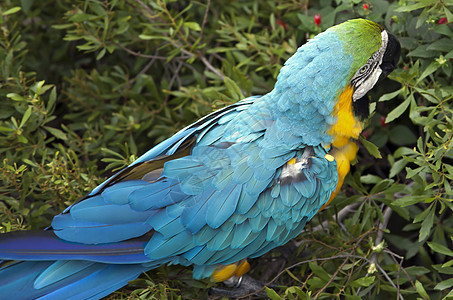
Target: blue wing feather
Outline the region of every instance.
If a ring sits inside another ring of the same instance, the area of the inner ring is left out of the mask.
[[[182,192],[179,185],[178,186],[179,181],[173,180],[162,179],[154,182],[146,187],[137,189],[132,192],[128,195],[128,202],[131,208],[138,211],[142,211],[153,210],[163,208],[172,204],[180,202],[186,199],[188,196],[187,194]]]
[[[235,212],[239,198],[241,194],[242,186],[240,185],[232,185],[220,191],[216,191],[213,195],[208,202],[208,207],[206,213],[206,222],[210,227],[215,228],[219,227]]]
[[[96,196],[83,202],[84,206],[83,207],[78,205],[74,206],[71,211],[71,217],[77,220],[77,219],[105,224],[112,224],[110,225],[133,223],[146,221],[150,217],[150,212],[133,210],[128,204],[120,205],[116,205],[102,201],[102,203],[92,203],[97,202],[97,198],[103,198],[100,196]]]
[[[132,180],[125,182],[120,182],[104,190],[101,194],[104,199],[108,199],[108,202],[114,204],[127,204],[128,195],[139,187],[145,187],[149,185],[149,183],[145,181],[141,180]],[[81,207],[85,205],[85,200],[76,204],[77,206]]]
[[[212,250],[222,250],[230,246],[232,242],[233,238],[235,232],[231,230],[227,231],[219,230],[218,232],[217,230],[215,237],[213,237],[210,241],[206,243],[207,249]]]

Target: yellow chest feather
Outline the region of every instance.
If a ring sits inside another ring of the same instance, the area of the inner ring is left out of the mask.
[[[350,168],[351,162],[355,159],[358,148],[356,144],[351,139],[357,139],[363,129],[364,124],[355,118],[353,113],[352,102],[353,89],[349,84],[344,91],[340,95],[339,99],[334,108],[333,112],[333,116],[337,118],[337,122],[331,127],[328,133],[333,137],[331,146],[331,150],[328,155],[332,156],[337,163],[338,181],[335,191],[333,192],[328,201],[321,209],[328,205],[338,193]]]
[[[330,128],[329,133],[333,138],[332,146],[339,148],[344,146],[349,143],[351,137],[352,138],[357,139],[359,135],[363,129],[363,123],[357,120],[353,115],[352,102],[353,89],[349,84],[344,91],[340,95],[339,99],[336,104],[333,111],[333,116],[337,118],[337,122]]]
[[[332,158],[336,161],[337,165],[338,181],[337,185],[334,191],[331,195],[327,203],[322,206],[321,210],[325,208],[335,197],[338,193],[343,183],[345,178],[349,171],[351,162],[355,159],[358,149],[358,147],[356,143],[350,140],[346,145],[340,148],[334,148],[326,155],[326,159],[331,160]]]

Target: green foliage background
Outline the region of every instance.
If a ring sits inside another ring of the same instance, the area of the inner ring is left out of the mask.
[[[318,214],[298,239],[252,262],[252,276],[268,285],[264,291],[271,299],[380,299],[384,297],[403,299],[445,299],[453,297],[453,246],[452,160],[453,36],[453,1],[322,0],[318,1],[208,0],[204,1],[140,0],[4,0],[0,8],[0,231],[39,229],[48,225],[52,217],[103,181],[108,175],[133,161],[137,156],[191,122],[214,110],[253,94],[263,94],[270,90],[283,63],[307,39],[333,25],[352,18],[363,17],[379,22],[400,39],[403,51],[399,67],[371,96],[376,102],[373,115],[363,135],[358,160],[347,180],[342,192],[328,209]],[[150,272],[109,298],[177,299],[206,298],[211,282],[190,280],[191,271],[177,266],[166,266]],[[314,14],[321,15],[321,25],[314,24]]]

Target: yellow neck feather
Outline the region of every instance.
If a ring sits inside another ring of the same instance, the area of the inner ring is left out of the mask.
[[[349,143],[351,137],[352,138],[357,139],[360,133],[363,129],[363,123],[357,120],[353,115],[352,102],[353,89],[349,84],[344,91],[340,95],[339,99],[336,104],[333,111],[333,116],[337,118],[337,122],[331,127],[328,133],[333,137],[332,145],[338,148],[342,147]]]
[[[325,208],[335,197],[338,193],[350,168],[350,164],[355,158],[358,148],[355,142],[351,141],[351,138],[357,139],[364,127],[363,123],[356,119],[353,114],[352,101],[353,89],[349,84],[344,91],[340,95],[339,99],[334,108],[333,112],[333,116],[337,118],[337,122],[331,127],[328,133],[332,136],[332,147],[326,159],[334,158],[337,164],[338,182],[335,190],[331,195],[328,201],[321,209]]]

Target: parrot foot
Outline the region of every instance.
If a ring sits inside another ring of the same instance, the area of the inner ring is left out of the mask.
[[[210,290],[211,294],[218,296],[232,298],[236,298],[243,297],[250,294],[253,294],[260,297],[266,297],[266,293],[264,291],[264,285],[260,282],[247,275],[244,275],[240,277],[234,276],[222,282],[229,288],[222,288],[212,287]]]

